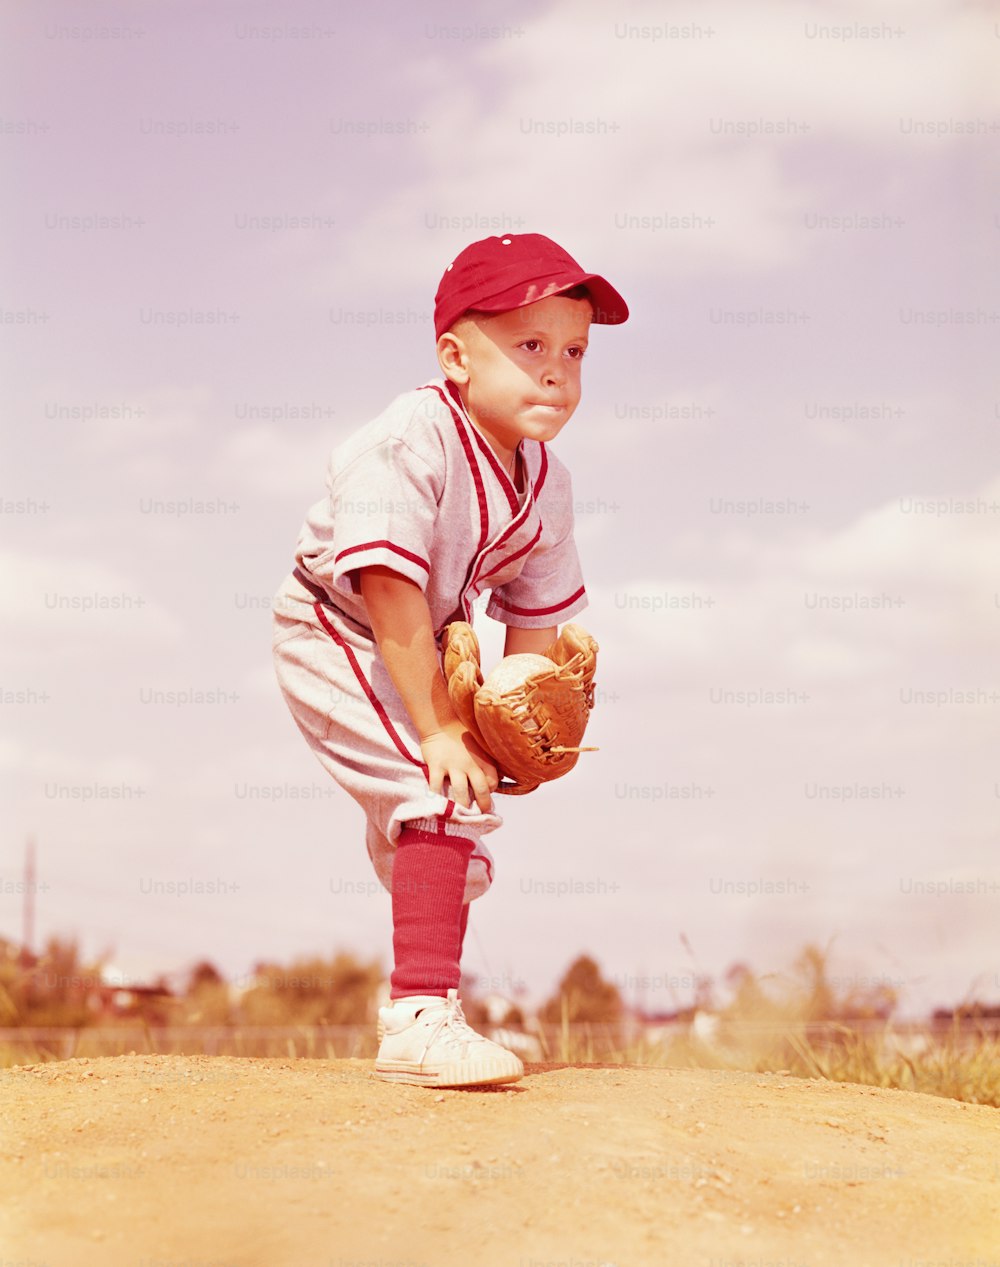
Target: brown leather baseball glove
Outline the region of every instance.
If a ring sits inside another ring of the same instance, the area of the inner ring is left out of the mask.
[[[478,637],[467,622],[453,622],[443,631],[444,669],[451,702],[463,724],[493,761],[502,777],[497,792],[520,795],[534,790],[542,783],[562,776],[575,766],[580,752],[597,750],[580,746],[594,700],[593,683],[598,645],[580,626],[568,623],[543,655],[523,654],[506,656],[484,681],[481,669]]]

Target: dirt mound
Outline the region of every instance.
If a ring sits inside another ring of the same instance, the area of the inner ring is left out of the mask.
[[[429,1267],[465,1263],[495,1267],[636,1267],[643,1264],[715,1267],[907,1267],[1000,1265],[1000,1112],[912,1093],[765,1075],[601,1066],[530,1065],[522,1083],[493,1090],[440,1091],[376,1082],[369,1061],[285,1061],[198,1057],[129,1056],[22,1067],[0,1073],[0,1241],[2,1262],[37,1267]]]

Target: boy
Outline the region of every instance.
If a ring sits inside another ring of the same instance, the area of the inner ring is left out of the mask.
[[[573,535],[571,484],[567,470],[546,448],[572,415],[580,399],[580,367],[591,323],[618,324],[629,315],[624,299],[603,278],[585,272],[561,247],[540,234],[488,238],[470,245],[448,266],[435,297],[437,356],[444,377],[403,395],[332,453],[327,481],[328,495],[311,509],[299,536],[295,568],[275,597],[274,652],[278,681],[295,720],[322,765],[366,810],[368,853],[380,880],[392,896],[394,966],[388,1007],[380,1009],[377,1078],[437,1087],[506,1083],[524,1076],[519,1058],[467,1027],[457,995],[469,903],[490,887],[494,860],[482,837],[502,824],[491,803],[498,772],[451,708],[441,666],[439,638],[451,620],[472,620],[472,603],[485,589],[492,591],[486,613],[506,624],[505,654],[543,651],[587,601]]]

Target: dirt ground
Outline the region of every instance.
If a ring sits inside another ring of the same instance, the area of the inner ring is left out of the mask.
[[[494,1090],[441,1091],[377,1082],[370,1062],[130,1056],[20,1067],[0,1072],[0,1267],[432,1267],[465,1263],[496,1267],[842,1267],[1000,1267],[1000,1111],[917,1094],[767,1075],[602,1066],[529,1065],[523,1082]]]

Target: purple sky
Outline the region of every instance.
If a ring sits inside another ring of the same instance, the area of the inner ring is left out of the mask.
[[[692,972],[721,974],[734,960],[783,971],[806,940],[831,941],[843,985],[871,975],[899,984],[907,1010],[1000,992],[999,912],[1000,492],[997,265],[1000,24],[989,4],[722,4],[656,5],[512,4],[495,26],[459,25],[450,6],[148,3],[22,6],[5,14],[2,573],[0,936],[19,936],[24,841],[39,842],[38,937],[71,933],[133,975],[179,969],[205,954],[236,978],[254,962],[350,948],[389,963],[391,913],[364,853],[361,814],[312,759],[272,681],[269,607],[334,444],[436,369],[430,313],[441,270],[466,242],[500,230],[547,232],[629,298],[631,322],[593,331],[580,409],[555,446],[572,471],[590,606],[580,620],[600,641],[599,704],[588,735],[602,750],[567,780],[502,806],[494,890],[473,908],[465,967],[502,989],[521,981],[544,997],[577,952],[591,951],[628,997],[663,1007],[690,1000]],[[214,694],[216,702],[165,703],[162,692]],[[480,637],[495,658],[501,631],[481,617]],[[215,890],[174,897],[163,886],[191,881]]]

